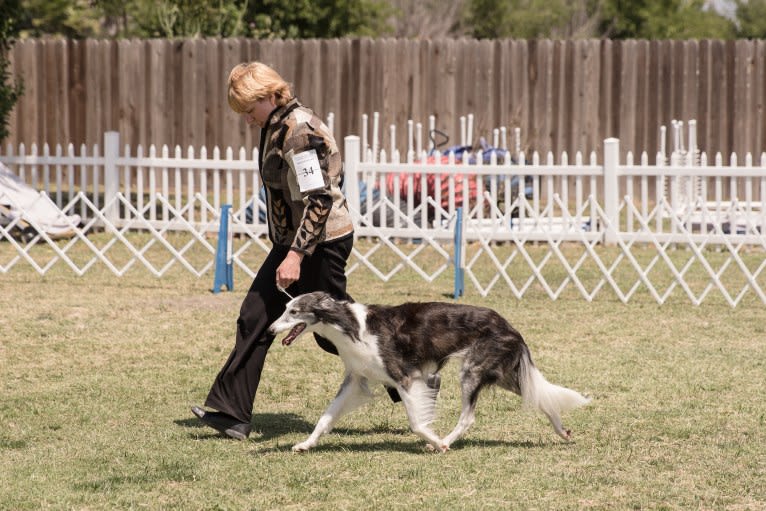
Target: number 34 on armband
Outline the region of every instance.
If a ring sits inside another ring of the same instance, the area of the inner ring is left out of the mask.
[[[322,174],[316,150],[312,149],[296,154],[292,154],[292,162],[300,190],[302,192],[324,187],[325,183]]]

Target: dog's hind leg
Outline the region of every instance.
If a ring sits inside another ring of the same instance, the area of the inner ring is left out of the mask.
[[[437,450],[444,452],[447,448],[439,437],[429,426],[435,415],[435,397],[436,391],[428,387],[425,381],[421,379],[414,379],[408,389],[398,384],[397,389],[401,397],[406,410],[410,427],[412,431],[421,437]]]
[[[482,387],[478,375],[469,373],[464,369],[461,374],[462,412],[455,427],[443,440],[443,445],[447,448],[456,440],[462,436],[473,424],[475,420],[475,409],[480,391]]]
[[[314,447],[318,444],[319,439],[322,435],[331,431],[334,425],[341,416],[350,412],[366,403],[372,398],[372,394],[368,388],[366,379],[351,374],[347,374],[335,398],[321,417],[317,423],[312,433],[305,441],[293,446],[292,450],[296,452],[304,452]]]

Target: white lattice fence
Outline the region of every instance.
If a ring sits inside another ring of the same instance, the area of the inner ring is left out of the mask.
[[[454,273],[456,250],[462,255],[464,274],[472,288],[484,297],[504,286],[519,299],[540,292],[554,300],[572,296],[587,300],[614,296],[624,303],[642,296],[661,304],[678,298],[696,304],[719,298],[734,308],[750,296],[766,304],[766,216],[762,198],[766,187],[766,165],[731,168],[701,166],[692,170],[713,184],[700,186],[691,200],[678,201],[679,193],[663,194],[690,180],[690,169],[677,163],[650,165],[643,156],[639,165],[618,165],[616,143],[609,143],[604,165],[576,157],[574,165],[533,158],[531,163],[457,163],[451,157],[434,164],[410,161],[406,163],[362,162],[352,148],[346,145],[346,190],[355,220],[358,240],[347,273],[369,272],[385,283],[398,278],[407,285],[433,284]],[[13,210],[58,207],[60,222],[72,237],[60,239],[33,217],[17,213],[0,224],[0,273],[27,265],[42,275],[62,266],[80,276],[100,266],[119,277],[136,268],[161,278],[173,269],[212,278],[217,248],[214,239],[220,223],[221,205],[234,197],[238,200],[228,221],[233,236],[231,263],[250,279],[270,246],[259,213],[258,180],[247,159],[194,158],[192,154],[171,156],[153,154],[148,160],[123,155],[112,161],[94,154],[86,160],[94,182],[104,184],[104,193],[93,193],[93,189],[40,192],[30,204],[15,204],[12,196],[0,190],[0,202]],[[182,195],[169,177],[189,172],[195,179],[181,179]],[[81,156],[72,156],[62,165],[85,165]],[[391,193],[389,184],[408,190],[404,197]],[[58,165],[53,157],[34,164]],[[141,175],[149,177],[145,187],[138,182]],[[456,223],[458,207],[464,212],[460,223]],[[735,191],[742,190],[746,200],[739,200]],[[455,245],[456,227],[461,242]]]
[[[139,267],[160,278],[177,265],[198,277],[210,274],[215,260],[216,246],[209,234],[218,230],[221,209],[216,209],[199,194],[180,207],[159,194],[139,209],[120,192],[99,209],[85,192],[78,192],[62,210],[62,216],[67,216],[75,210],[85,214],[86,220],[78,225],[71,225],[71,235],[64,239],[58,239],[47,234],[46,229],[35,221],[34,217],[24,220],[17,218],[0,227],[0,240],[8,245],[0,248],[0,272],[7,273],[20,263],[27,263],[39,274],[44,275],[53,269],[56,264],[65,265],[80,277],[97,265],[102,265],[119,278],[135,267]],[[244,256],[252,251],[267,252],[269,248],[262,238],[262,232],[254,232],[251,225],[232,214],[230,221],[243,233],[234,256],[235,264],[252,278],[256,274],[251,266]],[[107,214],[114,207],[123,208],[130,216],[130,220],[111,221]],[[193,209],[205,212],[209,222],[189,222],[188,213]],[[164,208],[167,213],[167,222],[158,223],[149,212],[157,208]],[[38,200],[54,204],[45,193],[40,193]]]
[[[614,295],[625,304],[643,293],[659,304],[680,296],[697,305],[717,294],[730,306],[735,307],[750,293],[766,304],[766,237],[759,233],[760,225],[748,224],[749,233],[733,236],[722,231],[720,225],[703,237],[689,231],[684,217],[673,212],[671,205],[664,200],[645,217],[627,196],[620,206],[621,213],[631,212],[640,227],[632,232],[619,231],[593,196],[582,206],[595,213],[591,220],[606,230],[615,232],[615,247],[604,246],[597,237],[573,220],[583,212],[572,212],[569,223],[551,226],[546,215],[536,215],[523,198],[519,198],[520,206],[526,208],[529,219],[539,222],[540,230],[547,239],[542,242],[530,243],[526,234],[515,228],[511,218],[494,208],[489,222],[468,214],[465,230],[473,229],[476,241],[467,247],[465,275],[480,295],[486,296],[498,286],[506,286],[519,300],[529,293],[543,293],[553,300],[576,295],[590,302],[603,294]],[[672,223],[675,233],[672,238],[655,232],[653,226],[658,216]],[[561,209],[567,211],[559,196],[553,198]]]

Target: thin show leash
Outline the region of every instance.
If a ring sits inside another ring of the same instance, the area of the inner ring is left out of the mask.
[[[278,285],[276,286],[279,291],[283,293],[292,300],[294,297],[287,292],[286,289]]]

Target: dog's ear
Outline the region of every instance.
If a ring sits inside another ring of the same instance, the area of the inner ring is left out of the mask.
[[[335,304],[335,301],[331,295],[325,292],[319,292],[317,303],[318,308],[325,311],[333,309]]]

